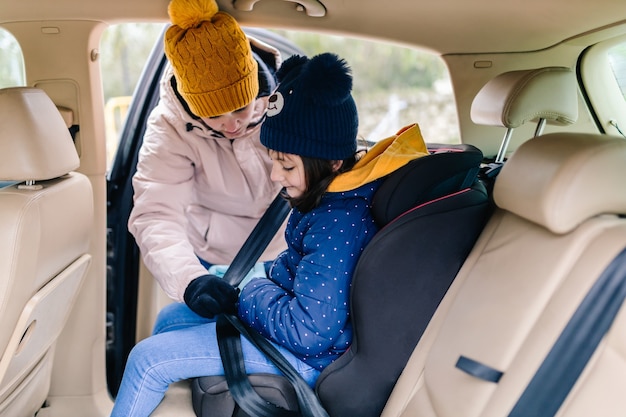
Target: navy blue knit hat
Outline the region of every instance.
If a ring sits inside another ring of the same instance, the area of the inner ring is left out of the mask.
[[[324,53],[311,58],[295,55],[286,60],[276,74],[279,83],[277,91],[270,96],[267,117],[261,128],[261,141],[264,146],[276,151],[313,158],[332,160],[343,160],[353,155],[356,151],[356,140],[358,129],[358,118],[356,105],[351,95],[352,83],[352,75],[346,61],[331,53]]]

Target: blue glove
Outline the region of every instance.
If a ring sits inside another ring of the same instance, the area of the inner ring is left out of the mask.
[[[212,318],[221,313],[235,314],[239,293],[237,289],[219,277],[214,275],[203,275],[191,281],[187,287],[184,294],[184,300],[188,307],[198,315],[208,318]]]

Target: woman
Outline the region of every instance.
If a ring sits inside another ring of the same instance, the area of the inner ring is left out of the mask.
[[[359,160],[357,150],[358,115],[351,93],[352,78],[346,62],[331,53],[310,58],[295,56],[286,61],[277,74],[280,83],[277,92],[271,96],[268,117],[261,130],[261,139],[272,159],[271,177],[285,189],[284,195],[292,206],[285,234],[287,249],[267,265],[267,276],[255,277],[239,292],[216,275],[205,275],[192,280],[184,294],[186,304],[175,303],[167,307],[157,321],[155,334],[136,345],[129,358],[112,416],[148,416],[161,400],[170,383],[184,379],[209,375],[224,375],[216,337],[214,316],[226,312],[236,312],[243,322],[269,339],[310,385],[314,386],[321,371],[349,348],[352,338],[349,310],[349,293],[352,274],[362,252],[377,230],[370,212],[370,204],[381,178],[410,160],[426,154],[424,142],[419,134],[402,135],[413,148],[409,149],[400,142],[383,142]],[[273,363],[246,340],[241,340],[246,371],[250,373],[280,373]],[[186,325],[171,325],[163,317],[170,317],[174,311],[189,318]]]
[[[176,301],[183,301],[184,291],[191,280],[207,273],[206,268],[213,264],[229,264],[281,187],[270,180],[271,162],[259,138],[261,124],[264,120],[269,96],[275,88],[275,69],[280,65],[280,56],[277,50],[247,37],[231,15],[219,11],[214,0],[172,0],[168,9],[172,23],[165,36],[165,51],[169,64],[161,81],[160,102],[150,115],[133,182],[135,203],[127,224],[140,249],[146,266],[169,297]],[[279,232],[262,259],[272,259],[285,247]]]

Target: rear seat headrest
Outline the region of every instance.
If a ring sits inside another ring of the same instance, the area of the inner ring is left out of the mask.
[[[7,181],[47,180],[58,177],[78,168],[80,161],[75,147],[65,122],[56,106],[43,90],[29,87],[0,88],[0,180]]]
[[[497,206],[542,226],[557,234],[569,232],[585,220],[600,214],[626,214],[626,192],[615,192],[624,189],[624,178],[626,178],[626,142],[623,138],[594,134],[566,133],[551,133],[527,141],[518,148],[503,167],[495,183],[494,192],[494,200]]]
[[[543,118],[549,123],[566,125],[576,121],[578,114],[577,85],[574,74],[569,68],[561,67],[547,67],[537,69],[513,71],[500,74],[488,82],[479,92],[474,99],[471,108],[471,118],[474,123],[483,125],[515,128],[529,121]]]
[[[478,148],[468,144],[454,145],[435,145],[429,144],[429,150],[431,154],[411,161],[388,176],[377,190],[372,202],[372,214],[377,224],[382,227],[403,213],[421,204],[453,193],[472,186],[476,180],[483,154]]]

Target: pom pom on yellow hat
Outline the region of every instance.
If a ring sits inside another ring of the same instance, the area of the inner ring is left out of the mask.
[[[251,51],[250,43],[245,34],[233,17],[224,12],[220,12],[216,0],[170,0],[168,11],[172,24],[167,30],[164,41],[165,53],[173,68],[179,91],[195,115],[202,117],[212,117],[231,112],[247,106],[256,98],[259,88],[256,62]]]

